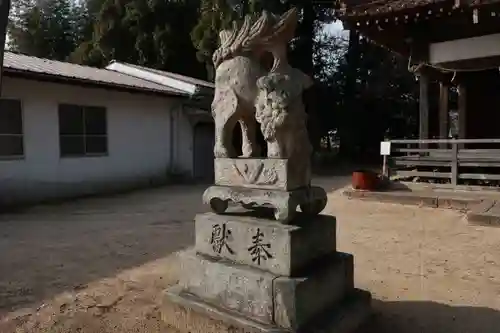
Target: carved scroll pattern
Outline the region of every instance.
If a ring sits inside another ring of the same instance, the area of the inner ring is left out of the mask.
[[[275,170],[271,169],[266,169],[263,163],[254,164],[244,163],[240,164],[238,163],[233,163],[233,169],[235,170],[236,174],[240,176],[246,184],[265,185],[273,185],[277,183],[279,179],[277,174]]]

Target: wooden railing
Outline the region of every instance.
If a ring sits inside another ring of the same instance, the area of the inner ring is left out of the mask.
[[[500,139],[467,139],[433,140],[390,140],[391,146],[391,155],[384,159],[384,168],[387,177],[406,178],[413,177],[447,179],[453,185],[457,185],[461,180],[492,181],[500,181],[500,149],[482,149],[482,147],[500,146]],[[476,148],[472,149],[465,148],[472,145]]]

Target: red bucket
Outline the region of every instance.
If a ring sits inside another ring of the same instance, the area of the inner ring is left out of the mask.
[[[376,173],[371,171],[355,171],[352,175],[352,187],[357,190],[362,190],[371,191],[375,190],[378,184],[378,178]]]

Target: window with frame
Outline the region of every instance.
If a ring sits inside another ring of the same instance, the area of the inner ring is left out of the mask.
[[[23,122],[21,101],[13,99],[0,99],[0,157],[20,157],[24,156],[23,131]]]
[[[107,129],[106,108],[102,107],[73,105],[69,104],[59,104],[59,127],[60,153],[61,157],[101,156],[107,154],[108,150],[107,143]]]

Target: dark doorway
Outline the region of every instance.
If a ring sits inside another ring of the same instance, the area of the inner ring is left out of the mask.
[[[194,128],[194,169],[194,176],[197,180],[210,182],[213,181],[214,173],[214,157],[213,153],[215,134],[215,128],[213,123],[198,123]]]

